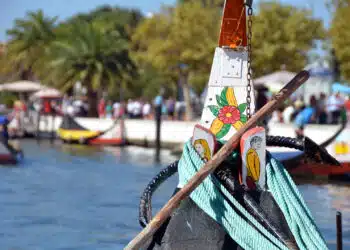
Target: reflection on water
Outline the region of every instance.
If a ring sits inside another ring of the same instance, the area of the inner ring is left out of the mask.
[[[167,151],[161,151],[161,163],[155,164],[154,150],[135,147],[118,148],[114,147],[94,147],[53,144],[42,142],[38,144],[34,141],[23,141],[23,146],[26,158],[24,164],[16,168],[0,168],[2,179],[0,186],[0,235],[1,249],[122,249],[141,229],[138,223],[138,208],[140,195],[147,183],[166,165],[176,159]],[[343,225],[344,249],[350,249],[350,186],[327,184],[300,184],[299,188],[302,193],[331,249],[335,249],[335,217],[337,209],[343,212]],[[169,198],[177,184],[177,176],[174,176],[161,187],[156,193],[153,200],[153,210],[158,210]]]

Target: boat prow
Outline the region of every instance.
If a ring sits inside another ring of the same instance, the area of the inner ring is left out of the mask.
[[[5,142],[1,141],[0,144],[0,165],[15,165],[23,161],[24,158],[23,151],[21,150],[17,141],[11,141]]]
[[[350,152],[349,148],[350,128],[344,120],[339,128],[334,132],[335,133],[318,146],[314,141],[307,137],[304,138],[301,147],[303,148],[301,152],[297,152],[293,150],[277,150],[277,148],[272,148],[270,151],[275,155],[283,155],[282,161],[286,169],[292,173],[298,175],[296,174],[306,175],[304,174],[321,176],[340,175],[345,174],[350,172]],[[320,156],[327,156],[327,155],[332,157],[338,161],[336,163],[331,159],[324,159]],[[343,149],[340,153],[339,148],[341,144]],[[317,156],[319,161],[314,161]],[[328,154],[323,154],[327,150]]]

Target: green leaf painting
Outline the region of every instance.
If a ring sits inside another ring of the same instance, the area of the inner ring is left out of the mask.
[[[209,105],[208,107],[212,113],[213,115],[217,117],[219,113],[219,107],[214,105]]]
[[[216,135],[217,139],[221,139],[225,136],[226,136],[229,131],[231,128],[232,127],[231,124],[224,124],[224,125],[221,129]]]
[[[247,104],[245,103],[243,103],[239,105],[238,108],[241,114],[244,113],[247,107]]]

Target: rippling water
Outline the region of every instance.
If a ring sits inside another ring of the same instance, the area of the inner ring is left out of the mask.
[[[0,186],[0,249],[46,249],[121,249],[141,230],[137,220],[139,198],[143,189],[153,176],[157,174],[162,167],[176,159],[167,152],[161,152],[161,164],[155,164],[153,150],[133,147],[125,148],[101,148],[43,143],[38,145],[35,141],[23,141],[22,146],[25,152],[25,162],[20,166],[13,168],[0,168],[2,179]],[[340,209],[343,213],[343,225],[344,249],[350,248],[350,186],[304,184],[299,187],[330,247],[335,250],[335,212]],[[177,181],[173,176],[156,194],[153,201],[153,206],[155,210],[160,208],[172,193]]]

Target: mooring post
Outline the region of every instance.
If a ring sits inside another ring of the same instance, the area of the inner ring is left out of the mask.
[[[36,137],[38,144],[40,140],[40,128],[41,114],[39,110],[37,113],[36,121],[37,119],[36,130]]]
[[[341,212],[338,211],[336,215],[336,222],[337,238],[337,250],[341,250],[343,249],[342,234],[342,217]]]
[[[156,161],[159,162],[160,160],[160,152],[161,144],[160,140],[161,132],[161,121],[162,109],[162,105],[157,105],[155,108],[155,112],[156,130],[156,138],[155,142],[156,150]]]
[[[53,144],[55,135],[55,113],[52,114],[52,120],[51,118],[52,123],[51,126],[51,139],[50,137],[51,141],[51,144]]]

